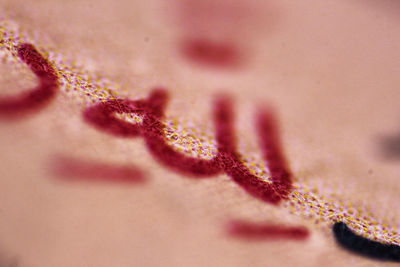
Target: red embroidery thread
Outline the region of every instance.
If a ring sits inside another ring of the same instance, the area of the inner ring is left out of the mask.
[[[304,227],[288,227],[280,225],[265,223],[254,223],[238,220],[240,221],[233,221],[228,224],[228,234],[234,237],[247,240],[267,240],[286,239],[303,240],[309,237],[309,231]]]
[[[29,66],[32,71],[39,79],[39,85],[30,91],[22,93],[16,96],[6,97],[0,97],[0,117],[11,118],[25,116],[46,106],[55,95],[58,87],[58,79],[55,71],[48,61],[38,52],[32,44],[26,43],[19,45],[17,49],[19,58]]]
[[[270,112],[260,112],[258,123],[258,129],[265,158],[270,169],[272,180],[271,184],[250,173],[249,169],[242,164],[236,151],[233,124],[233,114],[231,102],[226,98],[219,98],[214,105],[214,120],[218,145],[218,155],[212,159],[208,160],[190,157],[176,151],[168,144],[163,132],[164,127],[160,119],[163,117],[167,99],[167,92],[161,88],[152,91],[147,100],[110,100],[88,108],[84,113],[84,119],[92,125],[111,134],[122,137],[134,137],[139,136],[143,137],[150,152],[159,162],[176,171],[195,177],[209,176],[224,172],[231,176],[234,181],[253,196],[271,204],[276,204],[285,199],[291,190],[291,175],[284,162],[278,138],[275,122]],[[144,117],[142,123],[134,124],[129,123],[115,117],[114,113],[135,113]]]
[[[71,158],[72,157],[57,156],[52,160],[51,171],[58,177],[63,180],[72,181],[83,181],[81,180],[100,182],[104,181],[108,182],[137,183],[142,183],[146,181],[146,177],[143,171],[139,168],[129,163],[129,166],[117,165],[95,161],[84,160]]]
[[[211,40],[203,39],[187,39],[182,42],[181,47],[181,53],[188,59],[198,64],[212,67],[227,68],[234,68],[240,66],[240,59],[237,47],[235,47],[232,43],[226,42],[216,42]]]

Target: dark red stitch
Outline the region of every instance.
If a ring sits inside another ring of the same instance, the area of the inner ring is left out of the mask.
[[[277,127],[274,121],[271,113],[264,112],[260,112],[257,123],[257,128],[261,143],[261,148],[264,154],[268,166],[272,166],[274,170],[270,170],[271,174],[272,183],[266,181],[250,173],[249,169],[242,164],[236,151],[233,133],[233,112],[228,101],[221,98],[214,107],[216,107],[215,116],[217,132],[221,139],[218,139],[220,160],[223,164],[226,173],[231,176],[233,180],[237,183],[249,193],[255,197],[272,204],[277,204],[282,199],[286,199],[291,190],[291,177],[284,163],[280,149],[279,140],[277,137]]]
[[[288,227],[280,225],[265,223],[254,223],[238,220],[240,221],[233,221],[228,224],[227,229],[228,234],[233,237],[248,240],[272,240],[283,239],[300,240],[304,240],[308,238],[309,234],[308,230],[304,227]]]
[[[233,124],[233,113],[230,101],[225,98],[219,98],[215,104],[214,117],[218,147],[218,155],[212,159],[208,160],[186,156],[174,150],[167,142],[163,132],[163,125],[160,120],[167,100],[166,91],[158,89],[152,92],[149,99],[137,101],[127,100],[110,100],[87,109],[84,113],[85,120],[96,127],[110,133],[124,137],[141,136],[145,139],[147,147],[153,156],[160,162],[176,171],[195,177],[210,176],[225,171],[237,183],[249,193],[255,197],[272,204],[277,204],[282,199],[286,198],[291,189],[291,178],[283,159],[278,141],[275,124],[271,114],[262,112],[258,122],[260,138],[268,138],[272,140],[262,140],[263,150],[267,160],[271,160],[271,167],[272,183],[265,181],[254,175],[242,164],[236,151]],[[121,120],[113,115],[117,112],[135,113],[143,115],[143,122],[139,124],[131,124]]]
[[[207,66],[228,68],[237,67],[240,65],[239,54],[236,47],[232,44],[227,42],[217,42],[205,39],[187,39],[182,41],[181,50],[182,54],[188,59],[198,64]]]
[[[163,130],[165,126],[161,123],[160,119],[163,115],[167,100],[166,91],[161,92],[157,90],[151,93],[148,103],[150,108],[149,112],[145,113],[144,116],[142,128],[142,134],[146,142],[147,147],[152,155],[166,166],[180,172],[191,175],[194,177],[201,177],[213,175],[222,172],[222,171],[218,164],[218,158],[216,157],[210,160],[207,160],[186,156],[173,149],[166,141]],[[154,107],[157,107],[156,112],[152,111]]]
[[[115,113],[130,113],[143,114],[144,110],[142,109],[135,109],[130,106],[133,101],[116,99],[117,100],[109,100],[106,102],[102,102],[98,104],[88,108],[84,112],[84,117],[86,121],[107,132],[121,137],[129,137],[136,136],[140,135],[140,126],[120,120],[116,120]]]
[[[19,58],[26,63],[39,79],[39,85],[35,88],[28,92],[24,92],[16,96],[6,97],[0,97],[0,117],[13,118],[23,115],[27,115],[32,112],[36,111],[48,104],[55,95],[58,87],[57,76],[55,71],[47,60],[30,44],[26,43],[19,45],[17,49]]]
[[[167,143],[164,136],[162,123],[152,115],[147,114],[143,122],[143,136],[146,142],[147,147],[152,155],[158,160],[166,166],[175,170],[194,177],[201,177],[214,175],[223,172],[219,165],[218,157],[208,160],[185,156],[185,155],[176,151],[169,145]]]
[[[110,100],[104,103],[101,103],[87,109],[84,113],[84,117],[87,122],[109,133],[122,137],[131,137],[140,135],[144,137],[148,148],[152,155],[168,167],[180,172],[197,177],[213,175],[222,172],[221,168],[217,164],[217,159],[209,160],[200,159],[186,156],[172,149],[166,142],[163,131],[163,125],[160,121],[167,101],[167,95],[165,90],[157,89],[152,92],[148,100],[141,100],[137,101],[127,100]],[[113,113],[134,113],[143,115],[143,122],[140,124],[134,124],[123,121],[115,117]]]
[[[260,110],[260,111],[257,117],[257,127],[259,135],[259,140],[263,155],[265,159],[265,163],[270,171],[272,181],[277,189],[277,194],[280,194],[280,197],[287,199],[287,195],[289,194],[292,189],[292,175],[287,165],[281,146],[281,142],[278,131],[278,126],[276,121],[276,117],[271,110]]]
[[[83,181],[81,180],[92,181],[123,182],[126,183],[142,183],[146,181],[145,173],[140,168],[130,164],[127,166],[120,165],[120,166],[107,163],[79,159],[75,159],[70,157],[63,157],[57,156],[52,162],[51,169],[54,174],[61,179],[70,181],[72,180]]]

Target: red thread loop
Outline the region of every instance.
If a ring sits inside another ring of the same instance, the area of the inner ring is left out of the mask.
[[[17,49],[19,58],[26,63],[39,79],[39,85],[35,88],[27,92],[24,92],[16,96],[6,97],[0,97],[0,116],[7,118],[14,118],[28,115],[33,112],[37,111],[46,106],[55,95],[58,87],[58,79],[55,71],[48,61],[30,44],[26,43],[19,45]]]
[[[218,144],[218,155],[209,160],[190,157],[178,152],[169,145],[164,134],[164,126],[161,120],[164,114],[167,100],[167,91],[160,89],[152,91],[149,98],[145,100],[110,100],[87,109],[84,114],[85,120],[94,126],[116,136],[125,137],[143,136],[150,152],[158,161],[169,168],[195,178],[212,176],[224,172],[230,176],[240,186],[253,196],[271,204],[276,204],[286,198],[292,188],[291,181],[291,175],[286,165],[280,147],[276,123],[272,113],[264,112],[260,113],[257,123],[261,146],[267,164],[270,168],[272,183],[251,174],[249,170],[241,161],[237,152],[233,126],[234,117],[230,100],[223,97],[217,99],[214,106],[214,120],[216,127],[216,136]],[[135,113],[144,116],[141,124],[132,124],[117,118],[114,113]]]

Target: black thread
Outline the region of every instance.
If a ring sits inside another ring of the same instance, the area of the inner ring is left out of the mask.
[[[360,236],[356,234],[349,229],[345,223],[341,222],[336,222],[333,226],[333,233],[339,245],[348,250],[354,253],[367,257],[380,260],[389,261],[393,261],[400,262],[400,246],[389,244],[384,244],[374,241],[368,239]]]

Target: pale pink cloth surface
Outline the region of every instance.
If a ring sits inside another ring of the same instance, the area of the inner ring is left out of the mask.
[[[311,1],[235,1],[227,22],[214,15],[185,26],[187,18],[180,13],[181,5],[191,5],[191,1],[48,1],[1,1],[0,3],[9,18],[31,31],[40,32],[61,54],[78,56],[89,62],[88,66],[110,79],[120,82],[122,88],[132,97],[145,97],[153,86],[163,86],[172,94],[167,110],[168,116],[186,119],[212,127],[210,111],[213,97],[221,91],[233,96],[238,115],[238,139],[257,138],[254,129],[243,127],[252,115],[255,105],[270,103],[278,110],[283,146],[295,178],[340,188],[338,194],[342,199],[361,200],[372,206],[379,204],[378,214],[400,219],[399,202],[399,164],[379,157],[377,137],[399,132],[400,102],[398,66],[400,61],[400,8],[394,1]],[[330,266],[379,266],[383,263],[352,255],[337,246],[328,230],[318,228],[312,221],[290,214],[286,210],[260,202],[245,193],[225,175],[203,180],[193,180],[165,169],[151,157],[140,138],[129,140],[115,138],[93,129],[81,120],[82,107],[61,92],[47,108],[27,119],[15,122],[0,122],[0,260],[10,264],[16,260],[20,266],[78,266]],[[134,164],[149,172],[149,181],[145,186],[59,182],[49,170],[52,156],[62,154],[114,163]],[[220,33],[236,44],[244,59],[243,66],[234,70],[219,70],[190,63],[179,53],[178,42],[185,35],[196,34],[190,28],[217,40]],[[245,242],[225,236],[226,222],[233,218],[306,226],[310,231],[310,238],[306,242],[288,241]],[[34,84],[28,76],[9,76],[9,63],[0,63],[0,91],[9,94]],[[234,16],[238,7],[245,15],[240,20]],[[201,25],[205,21],[221,26]]]

